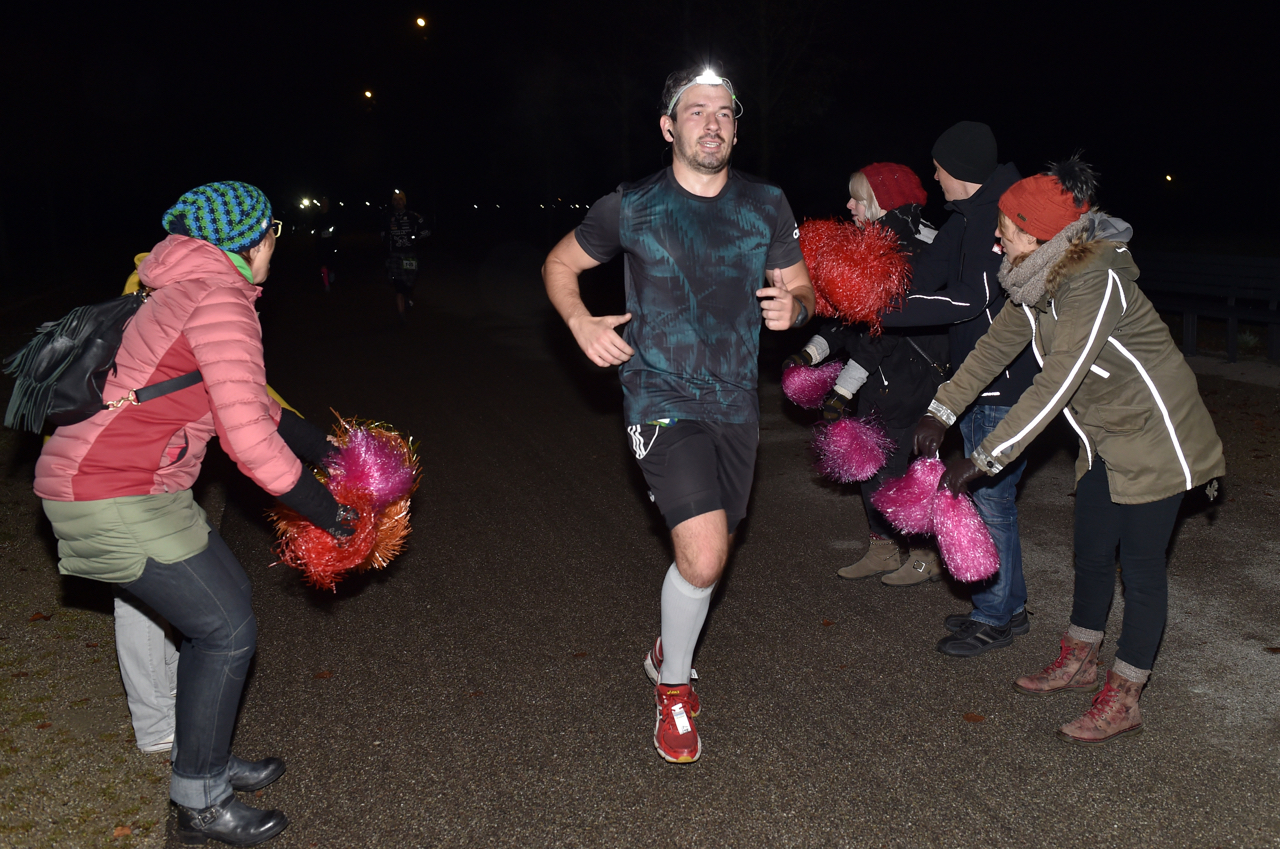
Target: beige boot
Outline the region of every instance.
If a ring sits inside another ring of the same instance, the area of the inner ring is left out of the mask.
[[[901,564],[899,548],[894,540],[872,538],[870,539],[867,553],[858,562],[837,570],[837,576],[846,579],[860,579],[896,571]]]
[[[1064,634],[1060,641],[1061,650],[1058,658],[1038,673],[1018,678],[1014,683],[1016,689],[1026,694],[1042,696],[1060,692],[1075,691],[1095,692],[1098,688],[1097,677],[1097,657],[1101,642],[1091,643],[1075,639],[1068,633]]]
[[[1108,672],[1106,685],[1093,699],[1092,707],[1080,718],[1061,727],[1057,732],[1058,737],[1069,743],[1087,745],[1099,745],[1125,735],[1141,733],[1142,727],[1142,717],[1137,703],[1144,684],[1129,680],[1112,669]]]
[[[898,570],[883,576],[880,581],[887,586],[909,586],[926,582],[941,580],[942,570],[939,556],[936,552],[929,549],[911,549],[906,561]]]

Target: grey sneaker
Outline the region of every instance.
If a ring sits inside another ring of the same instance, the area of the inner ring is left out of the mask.
[[[1026,635],[1030,631],[1029,612],[1025,608],[1012,616],[1008,624],[1014,636]],[[944,627],[953,634],[970,621],[971,613],[958,613],[949,615],[944,619]]]

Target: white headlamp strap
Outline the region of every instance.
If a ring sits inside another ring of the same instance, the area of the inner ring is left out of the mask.
[[[742,106],[735,95],[730,81],[707,69],[677,91],[668,104],[665,114],[670,117],[682,94],[694,85],[719,85],[725,87],[730,95],[733,102],[735,120],[742,115]]]

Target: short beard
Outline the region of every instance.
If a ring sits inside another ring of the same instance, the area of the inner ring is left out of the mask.
[[[673,155],[689,168],[696,173],[709,176],[723,172],[729,166],[732,150],[732,145],[722,139],[723,149],[723,158],[713,164],[707,164],[699,159],[686,156],[683,152],[680,135],[673,132],[674,139],[673,146]]]

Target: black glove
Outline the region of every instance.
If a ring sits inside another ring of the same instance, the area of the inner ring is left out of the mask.
[[[304,469],[297,483],[291,490],[279,496],[281,502],[336,538],[345,538],[351,536],[359,519],[358,511],[337,502],[329,491],[308,471]]]
[[[328,442],[324,432],[288,409],[282,409],[278,432],[292,452],[304,462],[320,467],[328,455],[335,450],[335,446]]]
[[[832,422],[839,420],[845,413],[852,401],[852,396],[848,396],[834,388],[824,397],[821,407],[823,421]]]
[[[783,365],[784,370],[791,365],[812,366],[812,360],[810,354],[806,349],[791,355],[784,360]]]
[[[966,457],[949,462],[939,482],[939,490],[944,488],[948,490],[955,496],[966,490],[969,483],[974,480],[985,475],[985,472],[970,459]]]
[[[925,414],[917,425],[913,435],[913,448],[915,453],[924,457],[932,457],[937,456],[939,447],[943,439],[947,426],[930,414]]]

